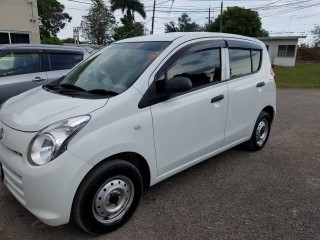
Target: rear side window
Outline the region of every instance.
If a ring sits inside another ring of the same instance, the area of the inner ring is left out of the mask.
[[[1,57],[0,58],[0,77],[16,75],[40,72],[40,54],[38,53],[28,53],[24,52],[22,53],[10,52]]]
[[[82,61],[83,59],[83,55],[79,54],[73,54],[55,53],[49,53],[50,69],[51,71],[58,70],[63,70],[70,69],[78,63]]]
[[[78,54],[73,56],[74,65],[75,65],[82,61],[83,59],[83,55]]]
[[[250,50],[236,49],[229,49],[230,72],[230,77],[232,78],[251,73],[251,63]]]
[[[261,63],[261,50],[246,49],[242,49],[230,48],[229,51],[230,73],[230,78],[236,78],[245,75],[257,72],[259,70]]]
[[[253,72],[257,72],[258,71],[260,66],[261,52],[260,50],[251,50],[252,62]]]

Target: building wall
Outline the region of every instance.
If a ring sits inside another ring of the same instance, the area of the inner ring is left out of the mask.
[[[277,40],[279,39],[271,40],[262,40],[264,39],[260,40],[265,43],[265,45],[269,46],[268,49],[269,54],[271,63],[275,65],[282,66],[295,66],[295,65],[297,50],[298,39],[294,40]],[[295,51],[294,56],[290,57],[278,57],[278,53],[279,45],[295,45]]]
[[[30,42],[35,44],[40,43],[40,35],[39,30],[38,19],[37,0],[0,0],[0,32],[28,33],[30,37]]]

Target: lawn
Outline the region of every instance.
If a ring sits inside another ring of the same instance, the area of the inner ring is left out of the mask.
[[[274,67],[274,70],[276,74],[276,81],[277,87],[282,88],[320,88],[320,63],[300,63],[293,67]]]

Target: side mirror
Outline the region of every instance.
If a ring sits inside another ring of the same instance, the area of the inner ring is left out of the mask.
[[[174,77],[170,79],[169,79],[166,84],[166,88],[169,94],[170,93],[177,93],[189,91],[191,88],[192,90],[192,83],[190,79],[186,77]]]

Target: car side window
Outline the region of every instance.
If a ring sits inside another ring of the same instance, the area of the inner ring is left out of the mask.
[[[214,49],[209,49],[193,52],[188,54],[184,56],[179,60],[165,73],[158,79],[156,83],[157,91],[161,93],[164,89],[164,81],[169,80],[174,77],[186,77],[190,79],[192,83],[192,88],[195,89],[200,88],[206,85],[213,84],[221,82],[221,65],[220,48]]]
[[[69,54],[53,53],[49,53],[50,70],[52,71],[59,70],[71,69],[74,65],[73,60],[73,55]]]
[[[40,72],[40,55],[39,53],[13,52],[9,52],[0,58],[0,77],[16,75]]]
[[[74,66],[75,65],[82,61],[83,59],[83,55],[79,54],[77,54],[73,55]]]
[[[259,50],[251,50],[252,61],[252,65],[253,69],[252,70],[253,72],[257,72],[259,70],[261,62],[261,51]]]
[[[244,75],[250,74],[258,71],[260,67],[261,61],[261,50],[245,49],[237,49],[229,48],[229,52],[230,72],[230,79],[240,77]]]
[[[250,50],[246,49],[229,49],[230,72],[230,78],[234,78],[237,77],[251,73],[251,63]]]

